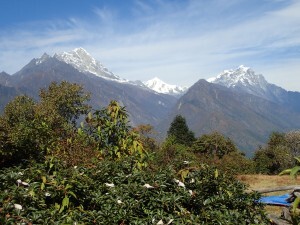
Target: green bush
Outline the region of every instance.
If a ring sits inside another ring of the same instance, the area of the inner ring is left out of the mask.
[[[201,154],[205,154],[208,156],[213,157],[217,156],[218,158],[222,158],[223,156],[232,152],[237,152],[238,150],[234,143],[230,138],[226,137],[221,134],[217,132],[213,132],[209,134],[205,134],[200,137],[193,143],[192,148],[195,153]]]
[[[277,174],[286,168],[292,167],[294,164],[293,160],[293,156],[291,148],[287,143],[286,137],[288,136],[283,133],[273,132],[270,136],[267,145],[264,147],[260,147],[255,153],[253,159],[255,165],[255,169],[257,173],[272,174]]]
[[[170,166],[175,170],[177,171],[184,168],[188,166],[196,166],[199,164],[196,155],[192,152],[188,146],[182,144],[178,144],[176,140],[175,136],[170,136],[162,143],[161,147],[154,152],[152,154],[152,160],[151,165],[156,167],[157,168],[165,168],[166,166]]]
[[[89,106],[85,103],[89,98],[88,94],[83,92],[83,88],[79,85],[69,83],[64,81],[59,84],[51,83],[48,88],[40,90],[40,101],[36,102],[31,98],[27,96],[18,96],[5,107],[4,113],[0,117],[0,167],[14,164],[17,165],[21,163],[25,164],[32,159],[37,160],[43,160],[45,155],[53,153],[50,151],[57,147],[58,143],[63,139],[67,139],[69,134],[76,130],[76,120],[82,115],[88,112]]]
[[[267,224],[263,210],[263,206],[256,202],[259,196],[255,193],[245,193],[245,185],[226,175],[220,173],[216,170],[204,165],[197,169],[186,169],[181,171],[179,176],[171,169],[166,168],[160,171],[155,172],[147,170],[142,171],[133,169],[130,160],[115,161],[102,161],[90,168],[82,167],[68,167],[52,157],[43,164],[34,164],[28,168],[13,167],[0,170],[0,224],[142,224],[157,224],[161,219],[164,224],[220,224]]]

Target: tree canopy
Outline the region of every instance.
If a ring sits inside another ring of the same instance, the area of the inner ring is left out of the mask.
[[[253,159],[255,166],[256,172],[260,173],[271,174],[278,174],[283,170],[292,166],[294,161],[292,151],[289,145],[286,138],[287,134],[277,132],[273,132],[269,137],[267,145],[258,149],[255,153]]]
[[[236,152],[237,150],[236,146],[230,138],[224,136],[217,132],[213,132],[210,134],[205,134],[198,138],[194,143],[192,147],[193,151],[197,153],[208,154],[212,156],[216,156],[220,158],[221,158],[225,155],[231,152]]]

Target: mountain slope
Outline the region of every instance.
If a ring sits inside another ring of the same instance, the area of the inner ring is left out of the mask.
[[[8,87],[3,85],[2,86],[0,82],[0,114],[4,109],[5,105],[10,102],[13,98],[19,94],[21,94],[16,89],[12,87]],[[1,78],[1,74],[0,76]]]
[[[199,80],[179,99],[168,118],[161,123],[159,127],[165,132],[168,128],[170,123],[176,114],[180,114],[185,117],[190,128],[195,132],[197,136],[214,131],[218,131],[233,139],[240,149],[247,153],[247,155],[252,155],[257,146],[264,144],[271,132],[276,131],[283,131],[300,128],[300,114],[290,110],[286,109],[280,105],[260,97],[255,96],[251,94],[238,92],[226,87],[203,80]]]

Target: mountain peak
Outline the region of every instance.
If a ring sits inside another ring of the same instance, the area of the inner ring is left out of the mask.
[[[49,59],[50,58],[52,57],[50,56],[46,53],[44,53],[41,57],[36,59],[35,62],[36,65],[40,64]]]
[[[180,95],[184,93],[187,89],[186,87],[182,87],[175,85],[168,84],[163,81],[157,77],[154,77],[154,78],[145,82],[143,82],[145,86],[146,86],[151,89],[159,93],[167,94],[172,95]]]
[[[243,65],[242,65],[235,69],[225,70],[220,74],[216,77],[214,77],[207,79],[208,82],[215,83],[228,87],[250,87],[248,86],[263,88],[261,89],[265,89],[268,83],[267,82],[264,77],[260,74],[256,74],[250,67],[247,67]]]
[[[82,53],[89,55],[89,54],[84,48],[80,47],[78,48],[76,48],[72,51]]]
[[[250,69],[251,71],[251,68],[249,67],[243,66],[245,65],[240,65],[238,68],[238,70],[246,72]]]
[[[53,56],[59,60],[71,65],[79,71],[85,73],[90,73],[103,78],[106,78],[114,80],[120,80],[120,78],[111,72],[98,61],[91,56],[84,48],[80,47],[81,48],[76,48],[73,50],[69,52],[65,52],[58,54],[56,54]]]

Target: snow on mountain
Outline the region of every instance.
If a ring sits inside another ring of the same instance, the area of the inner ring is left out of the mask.
[[[233,88],[238,86],[240,87],[245,86],[243,87],[248,87],[250,86],[266,90],[268,83],[265,79],[261,74],[257,74],[250,68],[242,65],[237,68],[238,69],[225,70],[220,74],[216,77],[211,78],[207,79],[208,82],[215,83],[228,87],[233,87]]]
[[[187,89],[187,87],[182,87],[175,85],[168,84],[159,79],[159,78],[156,77],[152,79],[142,83],[146,86],[151,89],[159,93],[167,94],[172,95],[180,95],[184,93]]]
[[[225,70],[220,74],[216,77],[213,77],[206,80],[209,82],[219,84],[226,87],[233,89],[240,92],[244,92],[275,102],[284,102],[287,91],[282,88],[277,86],[273,84],[268,83],[265,79],[262,74],[257,74],[250,68],[242,65],[237,68],[229,70]]]
[[[59,60],[71,65],[79,71],[85,73],[90,73],[100,77],[110,79],[121,82],[126,82],[126,80],[123,80],[119,77],[111,72],[98,61],[91,56],[85,49],[81,48],[77,48],[69,52],[65,52],[58,54],[56,54],[53,56]]]
[[[146,82],[136,81],[131,81],[121,78],[110,71],[88,53],[85,49],[81,48],[76,48],[69,52],[58,53],[54,54],[53,58],[55,58],[60,61],[61,61],[70,65],[79,71],[83,73],[90,74],[103,78],[121,83],[125,83],[156,91],[156,92],[165,94],[174,95],[174,96],[183,94],[187,89],[186,87],[182,87],[168,84],[164,82],[157,77],[153,79]],[[44,53],[40,58],[34,59],[34,64],[37,65],[42,63],[52,57]]]

